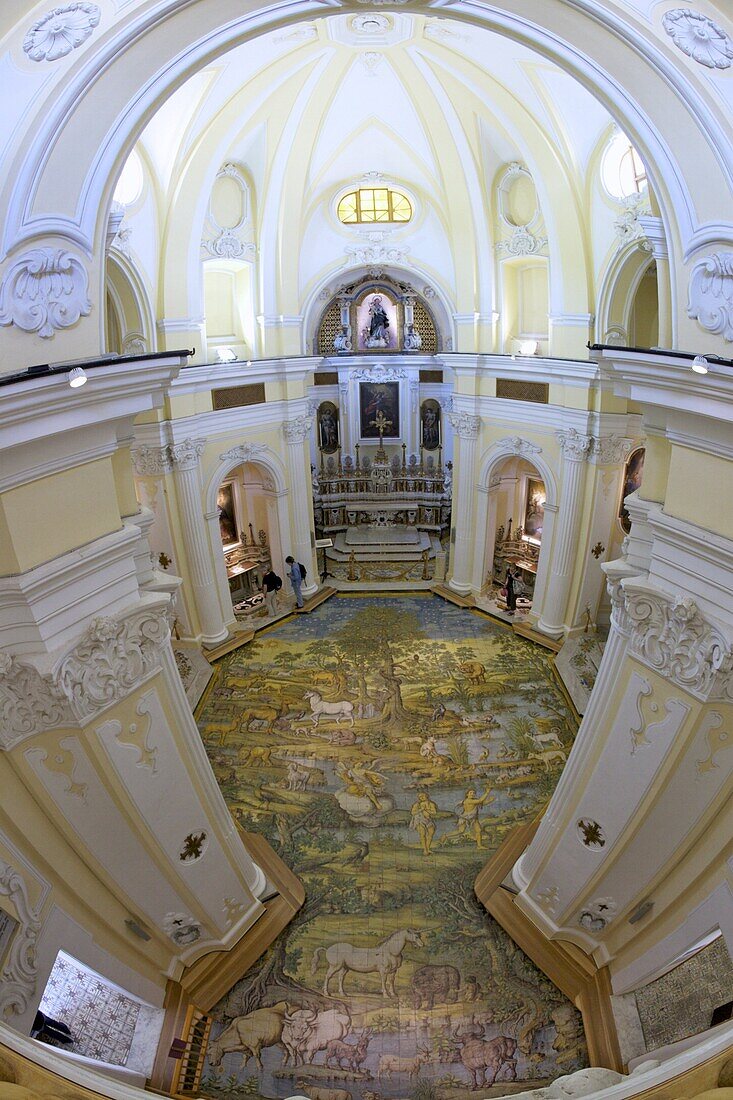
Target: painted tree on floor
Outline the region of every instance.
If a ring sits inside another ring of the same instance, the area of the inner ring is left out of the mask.
[[[486,857],[515,826],[537,812],[559,773],[571,736],[567,707],[546,659],[528,643],[432,597],[334,600],[309,617],[284,625],[220,662],[218,677],[198,716],[203,739],[233,813],[245,828],[263,833],[304,882],[308,903],[269,951],[214,1010],[213,1052],[204,1088],[213,1095],[285,1097],[296,1091],[343,1089],[339,1100],[375,1100],[409,1096],[417,1100],[462,1100],[480,1089],[498,1094],[515,1078],[536,1084],[585,1062],[582,1029],[575,1011],[474,900],[473,882]],[[486,1085],[476,1078],[471,1059],[477,1050],[486,1052]],[[551,744],[553,727],[561,727],[561,750]]]

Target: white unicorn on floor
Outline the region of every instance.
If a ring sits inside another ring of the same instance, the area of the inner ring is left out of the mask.
[[[353,713],[354,707],[353,703],[347,700],[336,702],[326,702],[318,692],[311,690],[304,693],[304,698],[308,700],[312,711],[311,715],[314,728],[318,726],[320,718],[334,719],[338,724],[342,717],[349,721],[351,726],[355,725]]]

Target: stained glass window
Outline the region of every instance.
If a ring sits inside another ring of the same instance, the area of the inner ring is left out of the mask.
[[[345,224],[392,222],[408,222],[412,216],[412,206],[407,197],[401,192],[384,187],[361,188],[343,196],[339,202],[337,211],[340,221]]]

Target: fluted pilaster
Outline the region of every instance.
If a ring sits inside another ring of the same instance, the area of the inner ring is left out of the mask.
[[[455,518],[455,537],[452,572],[449,587],[463,595],[471,592],[472,548],[472,529],[475,507],[474,472],[477,444],[481,421],[481,417],[463,412],[449,413],[449,421],[460,442],[456,465],[452,511]]]

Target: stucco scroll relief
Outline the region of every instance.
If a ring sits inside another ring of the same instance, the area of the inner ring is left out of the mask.
[[[631,651],[645,664],[700,699],[733,699],[733,645],[720,631],[706,620],[693,600],[627,584],[625,588],[626,611],[631,628]]]
[[[157,775],[157,750],[150,742],[149,738],[151,730],[151,714],[144,709],[145,701],[141,699],[136,708],[136,712],[141,721],[132,722],[124,726],[116,720],[106,724],[112,731],[117,742],[134,750],[137,756],[135,763],[137,767],[143,767],[150,770],[151,775]]]
[[[100,22],[101,14],[100,8],[96,4],[85,2],[78,2],[57,7],[32,24],[23,41],[23,50],[31,60],[39,62],[44,61],[52,62],[67,55],[89,38]]]
[[[225,462],[235,461],[240,462],[244,462],[255,461],[269,451],[269,449],[266,444],[247,442],[234,447],[219,455],[220,461]]]
[[[462,439],[474,439],[478,437],[481,425],[481,417],[462,411],[448,413],[449,421],[454,432]]]
[[[0,325],[14,325],[26,332],[34,332],[43,338],[52,338],[56,330],[71,327],[91,312],[91,302],[88,295],[88,274],[80,258],[62,248],[39,247],[29,251],[14,261],[6,271],[0,286]]]
[[[398,381],[407,377],[404,369],[397,367],[393,367],[378,363],[373,366],[358,368],[351,373],[350,378],[353,381],[368,381],[375,382]]]
[[[733,41],[715,22],[701,13],[689,9],[677,8],[669,11],[663,16],[662,23],[665,30],[679,49],[697,62],[709,68],[727,69],[733,60]]]
[[[519,455],[527,457],[542,453],[542,447],[524,439],[518,436],[506,437],[498,441],[492,449],[492,453],[501,453]]]
[[[0,748],[8,750],[30,735],[73,723],[74,717],[65,697],[58,687],[47,678],[41,675],[34,666],[22,663],[10,654],[2,653],[0,657]]]
[[[733,341],[733,252],[715,254],[696,263],[691,272],[689,285],[688,316],[697,320],[701,327],[712,334],[721,335],[728,341]]]
[[[37,974],[36,957],[36,943],[41,924],[38,910],[31,905],[24,880],[10,864],[0,859],[0,896],[8,897],[15,907],[21,924],[13,937],[5,964],[0,976],[0,1018],[15,1014],[20,1015],[26,1010],[35,991]]]
[[[85,802],[89,786],[84,782],[79,782],[73,777],[78,761],[73,750],[79,751],[80,744],[77,738],[63,734],[57,734],[52,740],[26,750],[26,757],[34,760],[53,775],[58,776],[63,793]]]
[[[299,416],[287,421],[284,421],[282,425],[283,433],[287,443],[293,445],[302,444],[306,438],[312,426],[312,418],[307,416]]]
[[[126,695],[150,673],[160,666],[162,647],[170,634],[165,614],[162,610],[145,609],[124,620],[102,617],[95,619],[72,651],[64,657],[57,670],[57,681],[70,703],[78,719],[82,720],[102,710]]]
[[[708,718],[708,727],[705,733],[705,738],[709,751],[707,756],[696,761],[696,769],[699,775],[704,775],[720,767],[716,759],[717,755],[726,749],[730,749],[733,745],[733,735],[730,730],[723,728],[724,722],[723,715],[713,711]]]

